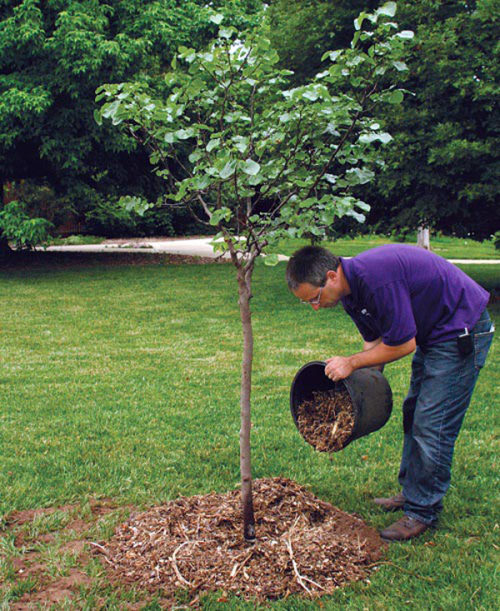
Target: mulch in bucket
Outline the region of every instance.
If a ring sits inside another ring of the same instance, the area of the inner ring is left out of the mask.
[[[346,389],[343,390],[313,391],[311,399],[305,400],[298,405],[296,417],[298,429],[304,439],[318,451],[325,452],[335,452],[341,450],[351,438],[354,426],[353,404],[349,394]]]
[[[366,578],[369,570],[380,559],[383,543],[377,532],[357,517],[348,514],[321,500],[293,481],[281,478],[259,479],[254,482],[254,503],[257,537],[255,544],[247,544],[242,537],[242,522],[239,490],[221,494],[212,493],[204,496],[182,497],[134,516],[117,528],[114,536],[94,551],[104,553],[109,577],[112,581],[125,582],[175,600],[175,593],[184,589],[194,606],[202,593],[219,590],[262,602],[269,599],[285,598],[293,593],[315,598],[327,594],[350,582]]]

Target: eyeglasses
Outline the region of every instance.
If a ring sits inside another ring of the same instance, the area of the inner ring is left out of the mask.
[[[309,305],[319,305],[320,303],[322,291],[324,287],[322,286],[321,286],[318,294],[316,297],[309,300],[300,300],[302,304]]]

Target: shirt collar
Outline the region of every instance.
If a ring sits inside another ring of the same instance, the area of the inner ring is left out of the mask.
[[[342,298],[341,301],[344,305],[348,305],[353,306],[356,302],[358,297],[357,284],[354,279],[353,272],[353,259],[351,258],[347,259],[339,256],[343,272],[346,279],[349,285],[351,291],[350,295],[348,295]]]

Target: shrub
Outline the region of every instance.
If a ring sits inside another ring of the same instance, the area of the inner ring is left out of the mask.
[[[8,241],[14,242],[15,248],[20,249],[32,249],[36,246],[45,244],[50,239],[50,231],[54,225],[47,220],[42,218],[32,218],[27,214],[25,203],[17,201],[10,201],[0,212],[0,230]]]

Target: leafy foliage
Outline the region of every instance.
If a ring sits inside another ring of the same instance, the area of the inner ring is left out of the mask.
[[[130,137],[106,126],[98,127],[93,118],[95,88],[104,81],[135,79],[148,83],[165,69],[181,43],[201,48],[216,30],[216,26],[207,20],[205,4],[202,0],[109,0],[105,3],[94,0],[79,1],[75,0],[1,0],[0,5],[0,184],[25,179],[46,183],[57,192],[59,207],[83,215],[124,192],[152,196],[158,191],[158,182],[147,172],[148,158]],[[255,0],[237,0],[232,2],[217,0],[216,4],[232,23],[247,27],[255,24],[260,3]]]
[[[355,34],[354,19],[363,10],[374,10],[380,3],[376,0],[275,0],[269,7],[267,13],[270,25],[270,39],[273,48],[277,50],[280,58],[280,66],[294,71],[293,80],[295,84],[301,84],[308,80],[324,66],[322,56],[327,49],[347,48]]]
[[[207,51],[197,52],[194,48],[182,47],[165,79],[171,90],[165,100],[159,97],[156,90],[141,83],[125,83],[101,87],[97,98],[105,102],[96,116],[99,121],[107,119],[127,130],[148,147],[156,174],[168,182],[167,197],[177,204],[201,203],[207,223],[217,228],[234,257],[237,251],[251,253],[251,261],[270,243],[284,236],[322,235],[335,219],[348,215],[362,222],[368,206],[353,195],[353,189],[370,181],[374,175],[372,167],[380,163],[378,148],[393,139],[368,112],[376,104],[400,104],[404,94],[388,82],[402,70],[401,54],[405,41],[394,22],[387,20],[395,14],[395,2],[390,2],[373,15],[362,14],[352,48],[325,53],[329,66],[305,85],[289,88],[290,72],[278,68],[278,54],[271,49],[269,40],[259,33],[240,34],[234,27],[224,25],[222,15],[214,14],[211,20],[220,25],[217,39]],[[144,201],[129,200],[129,204],[146,208]]]
[[[0,212],[0,230],[6,239],[13,242],[17,248],[30,250],[36,246],[46,243],[50,236],[50,231],[52,227],[52,223],[43,218],[31,218],[26,211],[26,207],[23,203],[16,201],[10,201]]]
[[[498,21],[498,0],[449,0],[399,0],[398,5],[398,20],[402,28],[415,31],[415,38],[400,66],[405,87],[414,93],[403,106],[382,110],[380,115],[396,142],[388,151],[386,170],[380,174],[374,186],[360,191],[373,206],[367,222],[383,230],[413,231],[422,223],[446,232],[472,236],[480,239],[490,236],[500,225],[500,214],[496,199],[498,188],[499,168],[495,153],[498,148],[498,46],[496,33]],[[328,37],[343,40],[359,10],[356,3],[337,0],[314,2],[278,1],[270,7],[273,26],[272,44],[281,51],[285,40],[287,61],[292,62],[302,83],[317,68],[321,50],[328,49]]]
[[[498,133],[499,56],[495,25],[498,21],[498,3],[487,1],[442,3],[432,0],[420,0],[412,3],[402,3],[401,21],[416,31],[416,40],[407,57],[408,68],[406,87],[416,94],[387,118],[387,124],[396,141],[387,158],[387,169],[378,181],[380,197],[372,218],[381,227],[388,227],[385,218],[389,217],[391,226],[414,228],[423,223],[436,229],[481,239],[488,238],[500,227],[500,213],[497,200],[500,169],[496,152],[500,144]]]

